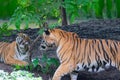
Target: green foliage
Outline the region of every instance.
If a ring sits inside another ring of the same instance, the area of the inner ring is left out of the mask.
[[[33,67],[37,67],[38,63],[39,65],[39,60],[40,59],[36,58],[31,62],[33,63]]]
[[[59,26],[57,23],[56,24],[52,24],[47,27],[50,29],[52,29],[57,27],[58,26]],[[41,35],[43,34],[45,26],[43,26],[39,31],[38,33]]]
[[[8,23],[4,22],[6,23],[3,23],[0,27],[0,37],[5,36],[10,36],[11,34],[11,30],[8,29]]]
[[[59,63],[57,59],[55,58],[49,58],[45,55],[44,54],[41,60],[43,64],[44,62],[44,65],[41,70],[42,70],[43,74],[44,73],[52,72],[53,70],[49,68],[53,65],[55,66],[53,67],[58,67]]]
[[[15,11],[11,19],[10,20],[10,24],[15,24],[17,30],[19,30],[21,25],[21,24],[25,24],[24,28],[27,29],[28,28],[30,23],[40,24],[39,23],[39,16],[38,16],[31,11],[26,11],[28,10],[21,7],[18,7]]]
[[[19,5],[23,7],[24,8],[30,6],[31,2],[30,0],[17,0]]]
[[[13,65],[15,71],[16,70],[21,70],[19,69],[26,70],[30,70],[31,71],[37,68],[38,65],[39,67],[38,71],[39,69],[40,71],[41,67],[39,64],[39,59],[38,58],[34,58],[36,59],[32,60],[32,64],[31,62],[30,64],[25,66]]]
[[[24,66],[14,65],[13,64],[14,70],[19,70],[24,68]]]
[[[44,73],[52,73],[52,71],[54,70],[50,69],[53,65],[53,67],[58,67],[59,63],[59,61],[55,58],[48,58],[45,54],[44,56],[43,54],[42,59],[39,60],[38,58],[33,59],[32,62],[33,63],[28,64],[30,65],[24,66],[14,65],[13,68],[14,66],[14,70],[18,70],[23,69],[24,70],[28,70],[32,71],[33,70],[42,71]]]
[[[120,0],[115,0],[115,2],[116,6],[115,4],[117,11],[116,10],[117,13],[117,17],[120,18]]]
[[[106,0],[106,11],[107,9],[106,13],[108,18],[111,18],[112,16],[112,0]]]
[[[47,27],[51,29],[58,27],[56,26],[59,26],[57,23],[56,24],[52,24],[49,26]]]
[[[6,0],[8,1],[4,0],[0,0],[0,18],[7,19],[11,17],[14,12],[15,8],[16,10],[17,4],[17,0]]]
[[[44,28],[41,28],[38,33],[41,35],[43,34],[44,30]]]
[[[11,19],[10,18],[10,23],[15,25],[18,30],[21,28],[21,24],[24,24],[24,27],[25,29],[28,28],[31,23],[33,23],[40,26],[47,20],[52,18],[53,19],[57,19],[59,23],[60,21],[61,23],[62,18],[61,20],[60,8],[61,6],[65,8],[67,13],[67,18],[69,19],[70,23],[73,23],[76,19],[91,18],[96,18],[100,19],[107,18],[111,18],[120,17],[120,5],[119,7],[120,0],[64,0],[64,2],[61,0],[17,0],[17,2],[18,6],[13,15]],[[42,27],[44,27],[43,25]]]
[[[75,18],[76,17],[80,14],[78,14],[79,8],[77,2],[78,1],[70,0],[65,0],[63,7],[65,7],[69,18],[70,15],[70,22],[73,22]]]
[[[56,18],[61,15],[59,13],[59,12],[58,8],[59,10],[59,5],[60,5],[59,1],[49,0],[17,0],[19,5],[15,11],[11,19],[10,18],[10,23],[13,24],[15,24],[16,27],[19,31],[21,24],[25,24],[24,28],[28,28],[29,26],[29,24],[33,23],[40,26],[47,20],[45,19],[49,19],[51,16]]]

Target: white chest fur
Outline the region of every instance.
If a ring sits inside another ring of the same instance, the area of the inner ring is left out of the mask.
[[[26,60],[28,56],[29,52],[27,52],[24,54],[19,53],[17,49],[14,50],[16,50],[16,54],[15,57],[14,55],[15,59],[22,60]]]

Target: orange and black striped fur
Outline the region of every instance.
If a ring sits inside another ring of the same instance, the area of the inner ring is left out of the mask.
[[[60,80],[62,76],[63,76],[68,73],[71,73],[71,80],[76,80],[77,76],[77,75],[72,74],[73,71],[79,71],[86,70],[92,72],[98,72],[107,68],[111,66],[112,66],[116,67],[119,71],[120,69],[120,42],[118,41],[113,40],[97,39],[87,39],[79,38],[76,33],[71,32],[67,32],[60,29],[53,29],[51,30],[45,30],[43,34],[43,39],[45,42],[46,46],[49,46],[55,44],[57,47],[57,55],[59,59],[61,64],[60,65],[56,71],[54,75],[52,80]]]
[[[11,43],[4,42],[0,42],[0,61],[5,63],[6,64],[14,65],[18,65],[22,66],[23,64],[23,66],[28,64],[29,60],[29,56],[30,52],[29,51],[30,43],[30,39],[26,34],[20,33],[19,33],[16,39],[16,41],[14,41]]]

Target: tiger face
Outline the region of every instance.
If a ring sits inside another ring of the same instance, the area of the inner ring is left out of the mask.
[[[46,50],[50,47],[54,47],[53,46],[57,45],[57,40],[58,40],[55,35],[55,33],[53,36],[54,31],[48,30],[46,29],[43,34],[43,39],[40,46],[40,50]],[[53,32],[53,33],[52,34],[52,32]]]
[[[40,50],[46,50],[50,47],[54,47],[54,46],[58,47],[59,45],[60,44],[64,44],[64,40],[66,39],[62,38],[67,36],[65,35],[64,34],[65,33],[69,34],[74,35],[75,38],[78,38],[78,35],[76,33],[72,32],[66,32],[65,30],[63,34],[63,31],[59,29],[51,29],[53,30],[49,29],[50,30],[46,29],[45,30],[43,33],[43,39],[40,46]],[[61,39],[61,43],[58,42],[60,42],[60,41]]]
[[[27,34],[19,33],[16,39],[16,41],[17,47],[20,52],[24,54],[29,50],[31,41],[30,40],[30,39]]]

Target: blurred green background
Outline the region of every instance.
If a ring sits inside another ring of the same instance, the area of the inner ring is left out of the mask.
[[[64,6],[66,9],[68,16],[74,17],[77,16],[81,16],[78,18],[120,18],[120,0],[64,0]],[[43,3],[45,3],[44,7],[46,5],[46,7],[48,3],[52,3],[52,2],[57,4],[62,2],[62,0],[0,0],[0,19],[6,19],[11,18],[12,15],[17,7],[20,6],[19,3],[20,1],[24,3],[30,1],[34,4],[36,4],[40,2]],[[53,13],[49,15],[50,18],[54,18],[54,16],[52,16],[60,13],[53,14]],[[57,7],[54,5],[48,5],[50,6]],[[52,10],[57,12],[57,9],[55,10],[56,9]],[[42,7],[44,6],[42,6],[40,5],[42,4],[37,5]],[[29,4],[28,2],[27,4]],[[39,6],[38,8],[40,8]]]
[[[7,19],[11,17],[14,12],[14,11],[17,7],[17,0],[0,0],[0,18],[3,19]]]

